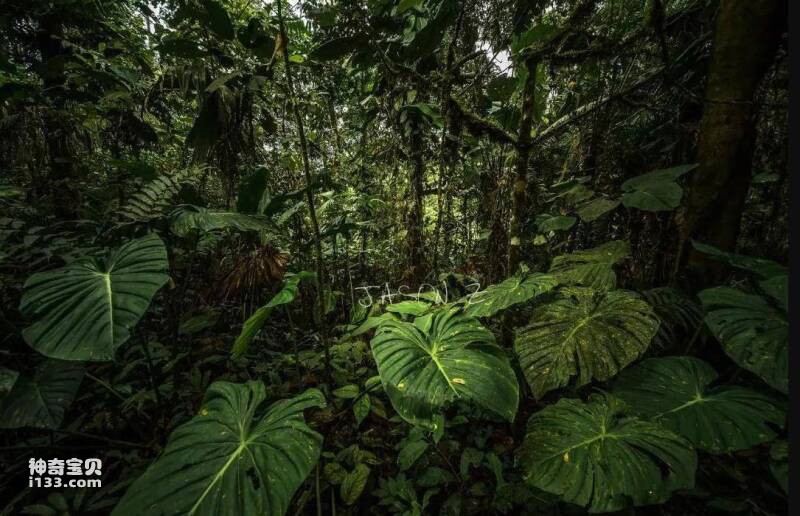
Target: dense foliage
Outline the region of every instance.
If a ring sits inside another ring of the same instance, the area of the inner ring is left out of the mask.
[[[577,514],[622,511],[626,514],[785,514],[788,491],[788,172],[786,2],[779,0],[297,0],[6,0],[0,7],[0,494],[4,514],[268,514]],[[30,483],[30,459],[102,458],[102,486],[43,488]]]

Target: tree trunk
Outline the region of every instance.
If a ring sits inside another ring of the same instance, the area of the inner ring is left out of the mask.
[[[528,164],[530,155],[531,131],[533,121],[535,105],[535,93],[536,77],[538,62],[534,60],[528,60],[524,63],[528,73],[523,90],[522,107],[522,113],[517,141],[515,172],[515,178],[513,186],[513,205],[509,233],[508,274],[513,274],[522,259],[522,233],[528,212],[527,183]]]
[[[411,205],[408,212],[407,223],[408,265],[406,276],[410,281],[421,282],[425,275],[424,267],[423,234],[423,209],[425,165],[423,151],[422,121],[415,119],[412,120],[409,140],[411,164],[409,181],[410,185]]]
[[[48,149],[50,165],[49,191],[53,195],[55,214],[59,219],[77,219],[80,199],[76,183],[77,176],[73,161],[73,152],[71,146],[72,135],[74,131],[72,124],[62,113],[65,103],[65,94],[63,90],[66,80],[63,65],[54,64],[59,59],[63,59],[68,52],[60,45],[63,29],[61,18],[57,13],[50,13],[40,18],[40,26],[37,35],[37,45],[41,54],[43,67],[47,70],[43,78],[44,91],[52,98],[53,109],[49,110],[45,119],[44,134]]]
[[[690,248],[689,238],[713,245],[725,251],[734,250],[739,233],[740,221],[750,181],[755,135],[755,114],[754,97],[760,81],[772,62],[786,24],[786,2],[781,0],[722,0],[716,25],[703,114],[697,151],[698,168],[692,175],[688,194],[677,217],[680,239],[680,247],[676,272],[687,267],[697,274],[699,280],[706,284],[718,282],[723,274],[722,266]]]

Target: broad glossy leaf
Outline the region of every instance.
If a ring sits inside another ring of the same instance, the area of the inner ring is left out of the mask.
[[[621,187],[624,193],[621,198],[623,205],[630,208],[636,208],[646,211],[667,211],[675,209],[679,206],[684,191],[675,181],[681,176],[697,167],[697,164],[691,164],[650,172],[625,181]]]
[[[643,417],[658,423],[686,438],[697,448],[714,453],[725,453],[749,448],[772,440],[777,435],[769,425],[783,426],[784,413],[772,399],[749,389],[727,385],[710,387],[719,377],[712,367],[704,361],[687,356],[648,359],[621,373],[615,383],[613,393],[631,406],[636,413]]]
[[[596,220],[605,214],[615,209],[620,204],[620,200],[612,200],[601,198],[596,198],[582,205],[578,208],[576,210],[577,215],[585,222],[590,222]]]
[[[25,375],[18,376],[11,390],[0,402],[0,428],[14,428],[29,427],[53,429],[59,428],[67,409],[74,399],[84,374],[84,367],[79,363],[57,360],[46,360],[37,369],[32,377]]]
[[[524,468],[525,479],[537,488],[558,495],[565,501],[585,507],[592,513],[617,511],[631,505],[636,506],[664,503],[676,489],[693,488],[697,458],[689,442],[658,424],[630,417],[623,403],[609,395],[592,395],[587,403],[572,399],[562,399],[534,414],[529,420],[527,433],[517,459]]]
[[[704,311],[700,305],[679,290],[669,287],[660,287],[642,291],[642,296],[652,307],[660,322],[658,333],[652,342],[659,348],[676,347],[681,345],[685,347],[686,343],[685,339],[690,339],[703,324]]]
[[[188,236],[194,229],[203,232],[232,228],[241,231],[263,231],[269,229],[270,225],[265,218],[240,213],[213,211],[203,208],[189,205],[185,205],[178,209],[172,216],[171,231],[179,236]]]
[[[311,389],[298,396],[273,403],[262,416],[259,409],[266,397],[266,389],[261,381],[252,381],[242,384],[217,381],[210,386],[198,414],[172,432],[163,452],[131,486],[113,511],[114,516],[150,514],[226,515],[260,514],[279,516],[285,513],[293,495],[317,462],[321,451],[322,437],[304,423],[303,410],[313,407],[325,407],[325,399],[317,389]]]
[[[239,335],[236,340],[233,347],[232,352],[234,356],[239,356],[244,353],[252,340],[258,332],[263,326],[270,314],[275,307],[289,303],[295,299],[299,291],[299,285],[301,281],[313,279],[315,274],[307,271],[302,271],[296,274],[286,273],[284,284],[280,291],[272,297],[268,303],[260,308],[246,320]]]
[[[91,258],[79,259],[59,269],[35,274],[27,280],[20,306],[22,313],[34,323],[23,331],[23,336],[28,344],[41,353],[52,358],[100,361],[112,360],[116,349],[130,337],[130,331],[144,314],[156,292],[170,278],[166,273],[168,266],[167,253],[163,243],[154,233],[131,241],[111,253],[103,260]]]
[[[788,351],[789,341],[787,313],[768,302],[767,298],[728,287],[717,287],[701,291],[699,296],[707,312],[705,321],[710,330],[721,343],[726,353],[741,367],[758,375],[771,386],[784,393],[788,393]]]
[[[488,317],[513,305],[525,302],[551,290],[557,286],[558,280],[553,276],[548,274],[521,272],[498,284],[489,286],[484,290],[468,296],[464,310],[465,314],[475,317]]]
[[[529,325],[517,331],[514,348],[519,357],[522,369],[535,397],[540,398],[548,391],[568,385],[573,377],[577,377],[574,382],[576,386],[586,385],[594,378],[603,381],[610,379],[626,366],[643,354],[657,330],[659,323],[650,306],[633,292],[618,290],[598,294],[589,289],[570,289],[572,295],[535,309]]]
[[[518,387],[515,375],[504,350],[495,345],[493,335],[475,319],[459,313],[457,307],[416,318],[413,323],[389,319],[380,325],[371,342],[372,349],[384,387],[396,411],[408,422],[432,428],[436,427],[434,420],[446,404],[458,399],[470,400],[509,421],[513,421],[518,403]]]
[[[564,231],[570,229],[576,223],[576,218],[571,216],[552,215],[546,214],[542,214],[537,216],[535,221],[539,230],[543,232],[556,231]]]
[[[358,325],[350,325],[353,329],[347,332],[343,337],[343,339],[347,339],[358,336],[378,327],[386,321],[391,320],[396,320],[397,318],[394,314],[387,312],[380,315],[367,317],[363,322]]]
[[[773,261],[768,259],[726,252],[710,245],[697,242],[692,239],[692,244],[695,250],[708,255],[714,259],[725,262],[733,267],[755,273],[765,279],[767,279],[777,276],[784,276],[788,274],[787,268]]]
[[[601,290],[614,288],[616,284],[616,275],[613,269],[614,265],[620,262],[629,255],[629,244],[625,241],[614,240],[590,249],[576,251],[570,254],[558,256],[553,259],[549,272],[559,278],[562,282],[586,286]]]

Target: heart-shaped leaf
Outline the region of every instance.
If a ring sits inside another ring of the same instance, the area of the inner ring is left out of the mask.
[[[166,272],[168,266],[167,253],[163,243],[154,233],[128,242],[102,260],[91,258],[79,259],[59,269],[35,274],[27,280],[20,306],[22,313],[35,322],[22,332],[27,344],[46,356],[68,360],[108,361],[113,359],[115,350],[130,337],[130,331],[143,315],[155,293],[169,278]]]
[[[518,355],[522,369],[535,397],[540,398],[549,391],[567,385],[573,377],[577,375],[576,386],[583,386],[594,378],[603,381],[611,378],[627,365],[643,354],[657,330],[659,323],[650,306],[633,292],[617,290],[599,294],[589,289],[569,289],[570,296],[536,308],[532,315],[530,324],[517,332],[514,348]]]
[[[737,289],[728,287],[716,287],[700,292],[699,296],[707,312],[705,321],[710,330],[721,343],[726,353],[741,367],[755,373],[774,388],[784,393],[788,393],[788,347],[789,341],[787,312],[769,303],[767,298],[754,294],[749,294]]]
[[[494,343],[494,336],[475,319],[459,313],[457,307],[416,318],[413,323],[390,319],[382,323],[370,343],[384,387],[396,411],[408,422],[436,429],[435,419],[446,404],[458,399],[472,400],[482,407],[499,415],[509,421],[513,421],[518,406],[518,384],[505,352]]]
[[[612,267],[629,255],[629,243],[615,240],[590,249],[582,250],[570,254],[554,257],[549,272],[565,283],[576,284],[600,290],[614,288],[616,284],[616,275]]]
[[[311,389],[298,396],[273,403],[262,416],[258,409],[267,396],[263,382],[255,381],[240,384],[218,381],[209,387],[200,411],[196,416],[173,431],[163,452],[131,486],[113,511],[114,516],[149,514],[188,514],[193,515],[248,514],[284,515],[293,495],[317,462],[321,451],[322,436],[310,429],[304,422],[303,409],[325,406],[325,400],[319,390]]]
[[[16,379],[11,390],[0,402],[0,428],[14,428],[29,427],[55,429],[59,428],[67,409],[74,399],[84,374],[84,368],[80,363],[57,360],[46,360],[37,369],[33,376],[19,375]]]
[[[614,394],[630,405],[635,412],[643,417],[659,423],[691,441],[695,447],[714,453],[725,453],[745,449],[774,439],[776,434],[769,425],[783,426],[784,413],[772,399],[749,389],[733,386],[709,387],[717,378],[717,373],[709,364],[693,357],[681,356],[648,359],[632,368],[623,371],[615,382]]]
[[[667,211],[675,209],[679,206],[684,190],[675,182],[678,178],[697,167],[697,164],[690,164],[666,169],[653,171],[625,181],[621,186],[624,193],[621,198],[623,205],[630,208],[635,208],[646,211]]]
[[[585,507],[592,513],[617,511],[631,505],[638,506],[662,503],[668,499],[674,490],[693,487],[697,458],[689,442],[655,423],[630,417],[624,404],[610,395],[592,395],[587,403],[572,399],[562,399],[534,414],[529,421],[527,434],[519,452],[518,459],[525,471],[525,479],[537,488],[558,495],[565,501]]]

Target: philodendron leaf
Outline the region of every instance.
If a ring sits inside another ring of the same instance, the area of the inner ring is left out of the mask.
[[[218,381],[209,387],[200,411],[196,416],[173,431],[163,452],[131,486],[113,511],[114,516],[149,514],[221,515],[258,514],[279,516],[285,513],[293,495],[317,462],[321,451],[322,437],[304,423],[303,410],[313,407],[325,407],[324,397],[317,389],[310,389],[301,395],[274,403],[262,414],[258,409],[267,396],[264,384],[258,380],[240,384]]]
[[[620,204],[620,200],[611,200],[603,198],[596,198],[582,205],[576,209],[576,212],[582,221],[589,222],[596,220],[605,214],[615,209]]]
[[[273,309],[277,306],[289,303],[295,299],[299,291],[299,285],[301,281],[314,278],[314,273],[306,271],[302,271],[296,274],[290,273],[286,273],[284,284],[281,290],[271,298],[269,302],[260,308],[251,316],[246,320],[239,335],[236,340],[233,347],[232,352],[234,356],[239,356],[246,352],[247,348],[254,337],[263,326]]]
[[[707,255],[713,259],[724,262],[735,268],[748,271],[761,276],[764,280],[778,276],[783,276],[788,274],[787,268],[773,261],[768,259],[726,252],[719,249],[713,246],[692,240],[692,245],[695,250]]]
[[[549,272],[565,283],[576,284],[591,287],[598,290],[615,288],[616,282],[616,275],[612,267],[629,255],[629,244],[625,241],[615,240],[590,249],[582,250],[570,254],[554,257]]]
[[[509,421],[513,421],[518,406],[518,384],[505,352],[494,343],[494,336],[475,319],[459,313],[457,307],[416,318],[413,323],[390,319],[382,323],[370,343],[384,387],[396,411],[408,422],[435,429],[437,417],[446,404],[457,399],[471,400],[484,408],[497,414]]]
[[[169,279],[167,254],[164,244],[154,233],[127,243],[108,255],[104,260],[91,258],[79,259],[59,269],[35,274],[27,280],[20,306],[21,313],[35,322],[22,332],[27,343],[46,356],[68,360],[108,361],[113,359],[116,349],[130,337],[130,331],[143,315],[156,292]]]
[[[11,390],[0,402],[0,428],[14,428],[29,427],[53,429],[59,428],[67,409],[74,399],[84,374],[84,368],[80,363],[57,360],[46,360],[37,369],[33,376],[19,375],[16,379]]]
[[[754,294],[748,294],[737,289],[728,287],[716,287],[700,292],[699,297],[707,311],[705,319],[706,325],[721,343],[724,350],[739,366],[756,374],[771,386],[784,393],[788,393],[788,346],[789,342],[788,325],[788,314],[778,306],[771,304],[767,298]]]
[[[628,416],[627,406],[613,396],[595,394],[585,403],[575,399],[562,399],[534,414],[529,420],[527,433],[518,454],[518,461],[523,467],[525,479],[537,488],[558,495],[565,501],[585,507],[592,513],[616,511],[632,505],[639,506],[662,503],[668,499],[674,490],[693,487],[697,458],[689,442],[658,424]]]
[[[533,312],[530,324],[517,332],[514,348],[519,357],[521,367],[535,397],[540,398],[549,391],[567,385],[574,376],[576,386],[586,385],[594,378],[602,381],[610,379],[620,370],[643,354],[657,330],[659,323],[650,306],[633,292],[617,290],[599,294],[589,289],[575,288],[568,291],[571,295],[549,304],[538,307]]]
[[[783,426],[785,414],[772,399],[749,389],[729,385],[709,387],[717,378],[717,372],[704,361],[688,356],[649,359],[621,373],[615,383],[613,393],[631,406],[636,413],[643,417],[658,423],[686,438],[697,448],[714,453],[725,453],[744,449],[773,440],[776,434],[769,425]]]
[[[573,227],[577,218],[570,216],[554,215],[546,214],[542,214],[537,216],[535,221],[540,232],[559,231],[565,231]]]
[[[489,286],[484,290],[467,296],[466,305],[464,309],[465,314],[475,317],[488,317],[515,304],[522,303],[550,291],[557,286],[558,281],[553,275],[537,273],[532,274],[525,271],[521,272],[508,278],[499,284]]]
[[[263,217],[233,212],[227,212],[211,211],[204,208],[189,205],[185,205],[175,211],[172,216],[170,229],[174,234],[184,237],[188,235],[194,230],[205,232],[230,228],[242,231],[263,231],[270,228],[269,222]]]
[[[635,208],[646,211],[667,211],[675,209],[679,206],[684,190],[675,182],[678,178],[697,167],[697,163],[689,165],[683,165],[667,169],[653,171],[628,180],[621,184],[623,192],[621,199],[624,206],[631,208]]]

